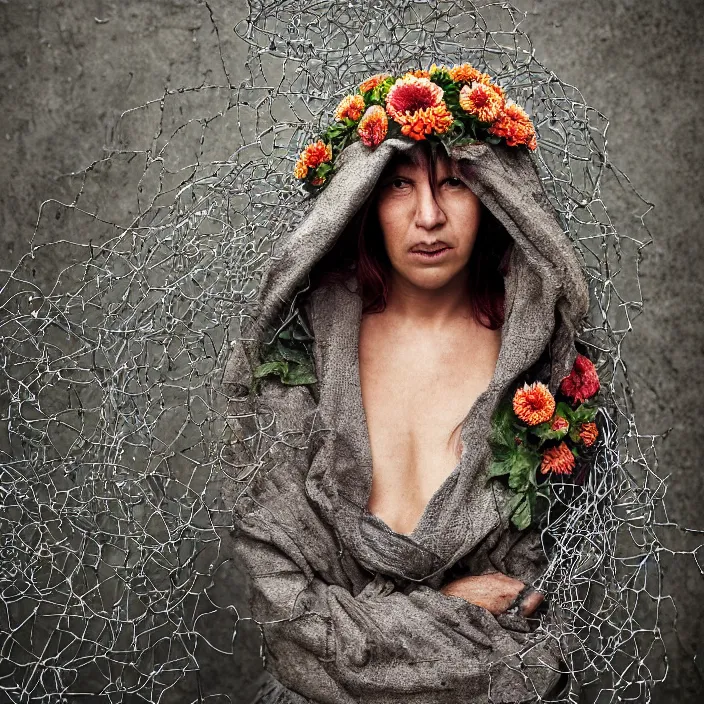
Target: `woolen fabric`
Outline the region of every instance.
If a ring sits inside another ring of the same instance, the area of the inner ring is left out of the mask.
[[[371,450],[360,388],[358,346],[362,304],[355,277],[305,292],[311,269],[330,248],[370,193],[392,155],[413,145],[404,139],[387,139],[374,151],[357,142],[344,149],[337,171],[299,227],[286,236],[262,279],[255,315],[244,326],[227,365],[222,385],[230,400],[228,460],[232,479],[225,479],[221,496],[235,517],[227,544],[249,577],[252,615],[262,626],[270,680],[259,694],[261,704],[315,702],[348,704],[531,702],[563,685],[559,671],[564,668],[560,639],[549,635],[550,622],[536,632],[535,621],[515,614],[492,615],[488,610],[437,591],[449,578],[498,570],[530,584],[539,577],[547,562],[536,530],[517,531],[509,522],[507,503],[511,493],[500,480],[488,480],[490,420],[494,410],[515,380],[530,369],[555,392],[575,360],[574,338],[589,305],[588,288],[576,254],[544,192],[532,154],[525,149],[481,144],[452,149],[465,183],[502,224],[515,242],[505,283],[505,315],[499,356],[492,381],[470,408],[462,426],[463,451],[457,465],[430,500],[412,534],[400,535],[367,510],[372,478]],[[264,377],[258,394],[248,394],[266,337],[297,306],[313,333],[317,392],[306,386],[287,386],[274,377]],[[246,440],[257,436],[256,446]]]

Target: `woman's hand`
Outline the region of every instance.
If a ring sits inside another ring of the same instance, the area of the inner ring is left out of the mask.
[[[440,588],[440,592],[446,595],[459,597],[471,603],[489,610],[494,615],[498,615],[506,611],[526,585],[522,582],[499,572],[462,577],[452,581]],[[539,592],[530,590],[520,603],[519,613],[524,616],[530,616],[538,607],[545,597]]]

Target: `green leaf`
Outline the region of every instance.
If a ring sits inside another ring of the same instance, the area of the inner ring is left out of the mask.
[[[279,361],[271,361],[259,365],[253,372],[254,378],[260,378],[271,374],[284,375],[288,374],[288,363]]]
[[[532,519],[532,513],[530,499],[526,496],[524,496],[522,501],[514,512],[511,517],[513,524],[520,530],[525,530],[531,525]]]
[[[325,163],[321,164],[315,169],[315,175],[319,178],[324,178],[332,171],[334,167],[329,161]]]
[[[305,350],[296,349],[285,345],[278,338],[276,346],[279,356],[284,360],[294,362],[301,364],[306,364],[311,360]]]
[[[568,422],[568,426],[560,430],[552,430],[551,427],[556,417],[560,416],[566,420],[565,416],[555,413],[555,415],[548,421],[535,426],[530,429],[531,433],[532,433],[543,441],[548,440],[561,440],[569,432],[570,428],[569,421]]]
[[[572,411],[572,417],[575,423],[593,422],[597,412],[597,406],[587,403],[583,403],[573,410]]]
[[[430,80],[434,82],[444,88],[447,86],[455,85],[450,74],[447,69],[438,67],[430,73]]]
[[[322,141],[330,142],[349,131],[350,127],[347,123],[352,122],[346,119],[345,122],[337,122],[328,127],[324,135],[325,139]]]
[[[513,409],[510,403],[502,403],[498,408],[493,418],[490,441],[497,446],[503,446],[511,449],[515,447],[516,426],[515,425]]]
[[[282,377],[283,384],[292,385],[298,385],[311,384],[317,382],[317,378],[313,370],[309,365],[297,364],[290,367],[288,373]]]
[[[525,495],[521,493],[517,493],[512,496],[509,500],[508,505],[509,512],[512,513],[516,510],[519,505],[524,501]]]
[[[488,474],[489,478],[506,475],[511,472],[512,463],[511,461],[499,460],[495,459],[490,463]]]
[[[509,478],[509,487],[518,491],[526,491],[535,482],[534,473],[540,458],[536,452],[522,445],[516,447],[511,457],[512,463]]]
[[[565,418],[572,424],[573,422],[572,410],[569,404],[563,401],[559,401],[556,406],[555,414],[560,415]]]

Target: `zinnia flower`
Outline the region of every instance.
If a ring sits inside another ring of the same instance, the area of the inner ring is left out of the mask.
[[[516,390],[513,400],[513,409],[517,417],[524,422],[531,426],[546,422],[552,418],[556,405],[555,400],[546,385],[540,382],[535,382],[529,386],[526,382],[523,387]]]
[[[459,96],[459,101],[460,105],[466,112],[475,116],[481,122],[488,123],[492,123],[501,115],[505,101],[502,94],[495,90],[493,86],[488,85],[474,81],[471,85],[465,85],[461,90]]]
[[[309,144],[303,151],[299,157],[294,169],[294,177],[301,179],[306,177],[308,173],[308,169],[316,169],[320,164],[332,161],[332,145],[326,144],[320,139],[317,142]]]
[[[308,173],[308,166],[302,162],[300,156],[295,166],[293,171],[295,178],[300,179],[305,179]]]
[[[589,422],[587,423],[581,423],[579,431],[579,435],[585,446],[589,447],[594,444],[598,435],[598,430],[595,422]]]
[[[422,109],[416,111],[408,115],[402,114],[398,115],[394,118],[401,126],[401,133],[415,140],[420,140],[425,139],[425,135],[433,133],[442,134],[448,130],[454,121],[454,117],[444,104],[440,106]]]
[[[372,76],[364,81],[359,85],[359,89],[361,93],[373,90],[375,88],[383,81],[391,75],[384,73],[380,73]]]
[[[418,70],[413,70],[406,73],[404,77],[411,76],[418,78],[430,78],[430,73],[428,70],[420,69]]]
[[[386,105],[388,115],[394,119],[402,115],[409,116],[423,109],[439,107],[444,107],[442,88],[427,78],[419,78],[408,74],[395,82],[387,94]]]
[[[425,139],[425,135],[433,133],[442,134],[448,130],[455,120],[442,99],[443,91],[441,87],[426,78],[407,74],[402,78],[398,79],[390,89],[386,99],[387,114],[400,124],[402,134],[417,140]]]
[[[453,81],[459,83],[471,83],[475,81],[484,82],[479,80],[480,76],[485,76],[488,74],[483,74],[468,63],[464,63],[452,67],[448,70]]]
[[[356,122],[363,115],[365,108],[364,98],[360,95],[349,95],[344,97],[337,107],[334,114],[337,121],[342,121],[347,118]]]
[[[600,384],[596,369],[594,365],[589,358],[582,354],[578,354],[575,360],[572,370],[569,375],[562,380],[560,387],[560,391],[567,396],[573,399],[574,402],[580,403],[595,395],[599,390]]]
[[[549,429],[553,431],[558,431],[565,430],[569,428],[569,423],[564,417],[557,415],[554,420]]]
[[[367,109],[359,123],[357,130],[361,140],[367,147],[376,148],[386,137],[388,130],[388,119],[385,110],[379,105],[373,105]]]
[[[550,472],[558,474],[571,474],[575,465],[575,457],[563,440],[558,446],[546,449],[543,455],[541,462],[541,473],[544,474]]]
[[[508,146],[516,146],[524,144],[530,149],[533,150],[537,148],[537,139],[535,133],[534,127],[527,114],[520,106],[509,100],[505,104],[501,114],[488,131],[493,134],[500,137],[505,138]]]

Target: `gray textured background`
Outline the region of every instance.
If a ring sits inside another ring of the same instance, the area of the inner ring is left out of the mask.
[[[537,57],[562,79],[580,88],[587,102],[604,113],[612,122],[608,131],[611,159],[626,172],[639,192],[657,207],[645,218],[655,240],[647,249],[641,271],[645,310],[637,320],[627,350],[641,432],[671,432],[659,451],[661,475],[671,475],[668,497],[670,519],[704,531],[704,489],[698,456],[703,443],[698,419],[703,411],[700,359],[704,337],[700,305],[703,287],[701,230],[704,90],[703,73],[704,2],[695,0],[523,0],[516,4],[529,13],[523,26],[533,41]],[[4,268],[26,249],[42,200],[52,197],[71,202],[77,182],[65,175],[99,158],[120,112],[161,94],[165,86],[198,85],[218,72],[217,54],[205,4],[194,0],[70,0],[0,1],[0,163],[0,248]],[[704,700],[704,677],[692,658],[704,658],[703,635],[702,578],[692,557],[673,560],[663,555],[666,591],[673,593],[680,615],[677,632],[664,628],[670,663],[669,678],[655,692],[656,703],[696,704]],[[243,48],[230,29],[247,13],[243,0],[210,2],[220,26],[226,62],[235,80],[242,75]],[[127,175],[109,180],[113,191],[104,195],[114,213],[129,207],[136,183]],[[256,656],[245,653],[232,673],[243,682],[233,701],[245,701],[258,674]],[[690,549],[699,541],[675,531],[668,535],[672,548]],[[220,146],[223,159],[230,151],[225,140]]]

